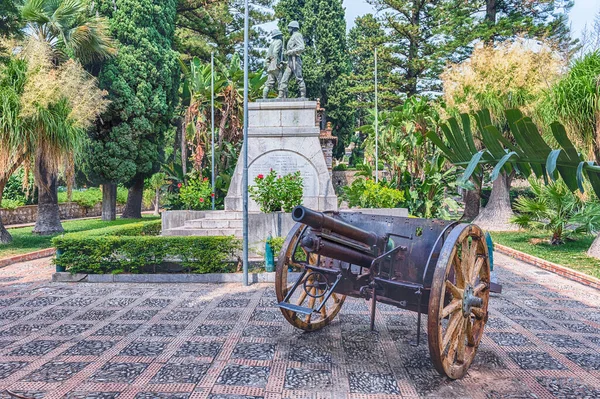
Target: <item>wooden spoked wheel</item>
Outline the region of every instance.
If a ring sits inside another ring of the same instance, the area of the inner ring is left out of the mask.
[[[490,280],[490,269],[487,244],[481,229],[477,225],[460,224],[451,231],[444,243],[433,277],[429,303],[428,326],[428,337],[431,359],[437,370],[452,379],[458,379],[465,375],[474,358],[483,334],[484,327],[487,322]]]
[[[319,313],[314,313],[307,315],[298,313],[285,309],[281,309],[282,313],[289,323],[298,328],[308,331],[314,331],[322,328],[330,323],[340,311],[346,296],[333,293]],[[295,281],[288,282],[288,267],[293,266],[301,269],[301,265],[293,263],[292,256],[298,242],[306,227],[301,224],[296,224],[289,233],[283,245],[278,261],[276,269],[276,294],[278,302],[283,301],[292,287]],[[305,276],[304,279],[309,281],[303,281],[297,288],[289,301],[290,303],[309,308],[316,309],[324,299],[324,290],[319,288],[320,285],[318,281],[314,281],[309,271]],[[309,264],[316,265],[317,260],[316,256],[311,255],[309,259]],[[309,289],[304,290],[303,285]],[[306,257],[306,253],[302,256]]]

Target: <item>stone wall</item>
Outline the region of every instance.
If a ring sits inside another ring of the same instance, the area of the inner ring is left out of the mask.
[[[37,205],[19,207],[13,210],[0,209],[0,214],[4,225],[34,223],[37,218]],[[101,216],[102,207],[100,202],[91,208],[86,208],[74,202],[59,203],[60,215],[61,220]],[[123,211],[124,205],[117,205],[117,213],[121,213]]]

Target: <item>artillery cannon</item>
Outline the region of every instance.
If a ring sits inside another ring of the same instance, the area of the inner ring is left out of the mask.
[[[292,217],[297,222],[288,235],[280,253],[276,270],[276,294],[283,316],[295,327],[308,331],[318,330],[329,324],[339,312],[347,296],[371,300],[371,329],[374,328],[376,303],[380,302],[417,312],[417,329],[416,346],[420,342],[421,313],[428,314],[428,343],[432,362],[440,373],[454,379],[463,377],[473,360],[482,337],[488,315],[487,311],[490,291],[490,267],[487,243],[481,229],[477,225],[446,221],[354,213],[320,213],[299,205],[293,210]],[[301,269],[300,277],[293,283],[288,282],[288,270],[292,267]]]

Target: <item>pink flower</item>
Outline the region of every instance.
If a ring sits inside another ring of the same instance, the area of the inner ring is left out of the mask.
[[[264,175],[262,174],[260,174],[256,177],[259,179],[263,179],[264,177]]]
[[[203,203],[205,201],[204,198],[200,197],[199,200],[200,203]]]
[[[178,183],[177,186],[179,188],[183,187],[182,186],[182,183]]]
[[[208,181],[208,179],[206,176],[203,180],[204,182]]]
[[[281,175],[278,175],[278,179],[281,179]]]

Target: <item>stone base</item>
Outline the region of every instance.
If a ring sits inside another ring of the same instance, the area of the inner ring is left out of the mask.
[[[273,169],[279,174],[284,175],[300,171],[304,181],[304,192],[303,205],[320,211],[337,210],[337,200],[319,138],[320,129],[317,125],[317,102],[299,99],[288,101],[264,101],[249,104],[248,156],[249,174],[249,186],[254,185],[255,178],[260,174],[266,175]],[[242,188],[243,160],[240,155],[232,180],[228,194],[225,200],[225,209],[229,211],[243,211]],[[260,212],[259,206],[251,199],[248,207],[250,212]]]

